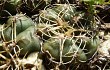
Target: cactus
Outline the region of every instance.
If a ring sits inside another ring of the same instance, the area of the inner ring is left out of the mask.
[[[45,29],[47,27],[45,26],[49,26],[47,28],[47,30],[42,31],[42,35],[46,35],[43,33],[46,33],[49,38],[50,34],[51,36],[56,35],[59,33],[64,33],[64,35],[67,31],[72,30],[71,34],[73,32],[75,31],[73,29],[75,28],[72,28],[74,24],[75,24],[73,20],[71,20],[75,15],[76,14],[75,11],[74,7],[69,5],[57,5],[51,8],[47,8],[46,10],[41,10],[38,18],[36,19],[37,23],[40,23],[38,24],[37,24],[37,28],[39,28],[39,26],[43,26],[45,27],[41,29]],[[50,31],[47,31],[48,30]]]
[[[78,46],[74,43],[76,42],[70,38],[61,38],[58,36],[56,37],[55,37],[48,39],[45,43],[44,41],[43,48],[44,52],[46,52],[51,56],[50,60],[51,59],[54,61],[59,62],[63,64],[67,63],[71,63],[76,57],[79,62],[79,60],[82,61],[86,61],[87,59],[86,55],[85,55],[84,51],[81,50],[80,46]]]
[[[88,60],[92,58],[93,58],[93,55],[94,57],[100,44],[100,41],[98,36],[94,36],[91,38],[85,37],[79,41],[78,40],[76,44],[78,45],[81,44],[81,48],[86,54]]]
[[[0,56],[1,58],[6,60],[7,62],[7,57],[10,61],[9,63],[11,67],[6,66],[7,70],[9,68],[14,70],[15,68],[19,70],[20,69],[24,69],[24,67],[31,69],[34,67],[38,66],[40,70],[43,64],[45,70],[49,70],[53,68],[55,70],[64,70],[75,69],[79,70],[79,69],[83,70],[84,68],[87,70],[92,69],[90,65],[94,64],[92,65],[96,68],[98,64],[96,63],[100,62],[100,59],[103,60],[103,58],[98,58],[104,56],[104,59],[110,58],[105,55],[105,52],[100,51],[103,49],[101,45],[101,47],[98,52],[99,56],[94,56],[97,51],[100,44],[100,38],[97,31],[98,31],[100,23],[99,16],[97,19],[97,15],[95,11],[96,4],[102,4],[103,1],[83,0],[79,1],[61,0],[1,0],[0,3],[0,24],[3,24],[1,28],[2,28],[0,33],[1,37],[0,44],[0,52],[1,52]],[[36,52],[40,55],[38,56],[35,55],[35,59],[38,61],[37,57],[42,59],[43,62],[40,64],[41,66],[34,64],[30,62],[29,65],[26,61],[26,64],[20,64],[21,61],[18,60],[22,60],[25,58],[30,54],[34,52]],[[105,49],[108,50],[107,54],[109,57],[109,49]],[[100,69],[106,68],[102,65],[100,66],[102,66]],[[87,68],[83,65],[88,65]],[[43,55],[44,56],[46,57],[44,59]],[[79,66],[80,68],[76,67]],[[76,4],[71,4],[74,3]]]
[[[45,10],[40,11],[39,17],[38,17],[36,21],[38,22],[36,23],[42,23],[51,24],[55,27],[60,27],[62,28],[61,31],[65,31],[65,32],[69,30],[69,29],[73,29],[71,30],[76,31],[75,33],[76,35],[80,34],[75,30],[80,30],[79,32],[89,30],[87,29],[91,29],[96,28],[96,25],[94,21],[93,23],[94,19],[93,15],[89,15],[88,11],[87,13],[81,11],[77,11],[74,5],[70,5],[64,4],[62,5],[56,5],[52,7],[48,8]]]
[[[51,8],[47,8],[47,9],[40,12],[40,19],[45,22],[47,21],[51,21],[49,22],[53,23],[51,22],[56,23],[60,20],[70,23],[69,22],[73,23],[71,22],[73,22],[72,18],[77,14],[79,13],[76,13],[75,8],[74,6],[63,4],[65,5],[57,5]]]
[[[8,41],[12,39],[12,35],[13,35],[14,35],[14,34],[12,34],[14,32],[15,34],[16,36],[17,35],[27,29],[28,27],[33,26],[34,26],[34,22],[28,17],[23,14],[16,14],[15,16],[11,16],[8,20],[6,24],[4,26],[4,32],[3,30],[4,34],[4,39],[5,37],[6,41]],[[11,30],[15,30],[13,31]]]
[[[38,36],[35,35],[35,30],[34,26],[31,26],[24,31],[17,35],[16,40],[17,45],[20,47],[21,51],[20,50],[20,55],[23,56],[27,53],[32,53],[30,52],[39,51],[37,52],[41,51],[41,45],[40,44],[41,42]]]
[[[68,5],[62,4],[64,5],[56,5],[51,7],[44,10],[41,10],[39,15],[37,19],[36,20],[38,24],[37,25],[38,30],[37,34],[43,38],[41,39],[45,39],[43,45],[43,50],[44,54],[48,54],[47,57],[48,55],[47,59],[48,59],[54,63],[58,63],[65,64],[72,63],[73,61],[73,65],[76,61],[76,63],[80,64],[80,63],[89,61],[89,59],[93,57],[100,43],[99,39],[93,36],[98,32],[92,30],[95,30],[92,28],[97,28],[96,26],[97,24],[95,23],[94,16],[90,14],[87,11],[86,13],[82,11],[77,11],[74,5]],[[63,34],[63,37],[61,37],[59,36]],[[84,39],[84,38],[88,38],[89,39]],[[94,31],[94,35],[93,33]],[[96,36],[98,36],[97,34]]]
[[[84,48],[86,48],[88,52],[87,56],[89,60],[90,57],[91,59],[92,57],[97,51],[98,46],[99,48],[100,42],[98,37],[94,37],[92,38],[86,42],[86,47]]]

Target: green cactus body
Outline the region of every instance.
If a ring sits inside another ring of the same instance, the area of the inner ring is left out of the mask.
[[[38,21],[40,20],[40,23],[44,22],[43,23],[53,24],[53,23],[57,25],[61,25],[68,26],[64,24],[66,23],[75,28],[79,28],[77,29],[82,28],[87,28],[85,29],[90,28],[92,27],[91,22],[92,20],[93,22],[93,15],[88,15],[90,14],[86,12],[86,13],[82,11],[77,11],[75,7],[73,6],[75,5],[68,5],[65,4],[61,5],[56,5],[50,8],[48,8],[45,10],[40,11],[40,12],[39,16],[40,14]]]
[[[44,22],[50,21],[51,23],[54,22],[54,23],[58,22],[59,19],[65,22],[69,22],[73,23],[73,19],[72,21],[73,17],[74,15],[75,17],[76,13],[75,8],[72,6],[68,5],[64,4],[66,5],[58,5],[57,7],[57,5],[51,8],[47,8],[47,9],[43,11],[42,10],[40,14],[40,18],[44,18],[42,19],[46,21]]]
[[[52,39],[48,39],[50,40],[43,44],[45,45],[43,47],[46,52],[46,50],[50,51],[48,52],[51,53],[52,57],[56,58],[54,59],[59,59],[60,58],[59,54],[60,55],[59,42],[55,40],[53,42]],[[51,46],[52,46],[52,47],[51,48]],[[53,51],[54,51],[54,52],[53,53]]]
[[[99,38],[95,37],[91,39],[89,39],[86,43],[86,47],[85,47],[87,50],[88,51],[87,58],[90,59],[94,54],[97,50],[98,46],[99,46],[100,42]]]
[[[13,16],[8,19],[7,24],[5,24],[4,31],[4,35],[7,41],[8,39],[8,41],[11,40],[12,33],[12,29],[14,29],[16,32],[16,36],[17,35],[27,29],[28,27],[33,26],[34,26],[34,23],[31,19],[31,18],[24,16],[26,15],[20,14],[16,14],[18,15]],[[16,30],[14,28],[13,26],[12,28],[12,24],[16,26]]]
[[[61,15],[59,16],[66,21],[71,21],[76,14],[76,11],[74,6],[70,5],[63,4],[65,5],[59,5],[54,7],[53,10],[55,10],[55,12],[56,12]]]
[[[71,59],[74,57],[78,57],[78,60],[86,61],[87,59],[85,53],[79,48],[78,47],[78,46],[74,44],[74,41],[69,38],[65,39],[65,42],[64,39],[61,41],[59,40],[61,39],[55,38],[51,38],[45,42],[43,46],[43,48],[45,52],[48,51],[48,52],[52,57],[53,58],[55,59],[52,59],[59,62],[61,57],[64,64],[65,63],[73,60]],[[61,49],[60,43],[62,42],[64,41],[63,46],[63,47],[62,51]],[[62,53],[61,55],[61,50],[62,52]]]
[[[20,55],[23,56],[27,53],[32,53],[30,52],[39,51],[37,52],[41,51],[41,49],[40,42],[41,42],[38,36],[35,35],[35,28],[36,27],[32,26],[28,28],[24,31],[19,34],[16,39],[17,43],[17,44],[21,49]]]
[[[93,57],[94,55],[97,51],[99,44],[100,46],[100,41],[98,37],[88,38],[90,37],[86,37],[82,39],[82,43],[81,41],[77,41],[77,45],[81,44],[81,49],[84,49],[84,51],[86,54],[88,61],[91,57],[92,59],[92,55]]]
[[[57,14],[54,10],[50,9],[46,9],[48,10],[44,10],[40,12],[40,17],[39,17],[41,20],[42,21],[45,23],[48,21],[50,21],[52,23],[56,23],[56,21],[58,18]]]

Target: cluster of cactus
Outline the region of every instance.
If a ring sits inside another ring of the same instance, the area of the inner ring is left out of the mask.
[[[44,42],[42,46],[42,50],[49,60],[50,61],[57,64],[62,65],[69,64],[70,62],[70,64],[75,62],[81,64],[79,63],[84,63],[88,61],[93,58],[95,54],[100,43],[99,37],[98,36],[98,32],[93,29],[97,29],[97,25],[94,21],[93,22],[94,18],[92,15],[88,15],[87,12],[77,11],[74,5],[70,5],[64,4],[62,5],[55,5],[46,9],[41,11],[39,15],[36,19],[36,26],[38,29],[37,35],[39,35],[42,39]]]
[[[41,68],[42,70],[49,69],[57,69],[57,67],[62,70],[62,66],[63,66],[67,67],[63,70],[69,69],[73,66],[74,69],[77,68],[77,64],[79,65],[88,63],[91,59],[93,59],[97,52],[97,50],[100,44],[99,34],[98,27],[98,22],[94,14],[87,11],[78,10],[75,4],[69,4],[70,1],[70,3],[74,3],[77,1],[59,0],[11,0],[1,0],[0,3],[0,18],[1,30],[0,34],[1,34],[0,50],[2,57],[1,59],[5,59],[6,61],[10,60],[10,65],[12,65],[13,66],[2,68],[4,69],[13,67],[15,69],[22,69],[23,65],[22,67],[20,67],[18,59],[28,58],[28,55],[34,52],[37,52],[38,54],[37,58],[42,59],[42,65],[44,65],[45,69]],[[58,4],[60,3],[67,3],[65,4]],[[50,64],[54,64],[53,66]],[[13,63],[11,63],[12,60]],[[17,64],[18,66],[15,65]]]

